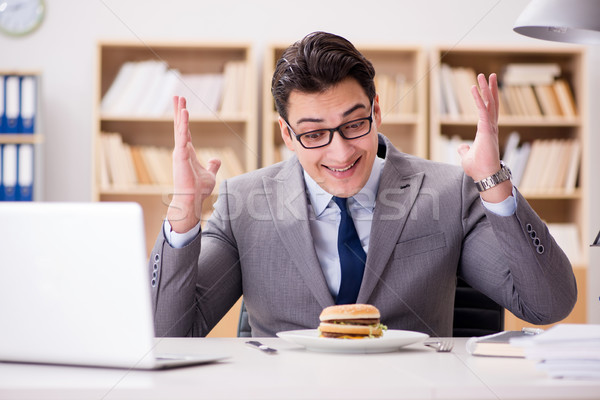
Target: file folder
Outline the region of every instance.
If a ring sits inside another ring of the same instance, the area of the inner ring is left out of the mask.
[[[4,200],[4,194],[3,175],[3,149],[4,145],[0,144],[0,202]]]
[[[19,133],[33,134],[35,126],[36,100],[36,77],[28,75],[20,77],[20,116],[19,120],[20,124],[19,129]]]
[[[34,164],[34,149],[32,144],[20,144],[18,147],[18,153],[17,157],[18,161],[18,175],[16,195],[16,201],[33,201]]]
[[[0,134],[1,134],[5,133],[5,122],[6,118],[5,113],[5,77],[4,75],[0,75]]]
[[[3,201],[16,201],[17,170],[17,144],[4,144],[2,150],[2,170],[3,194]]]
[[[20,76],[11,75],[6,77],[4,85],[5,95],[5,127],[4,129],[5,133],[18,133],[19,128],[20,106]]]

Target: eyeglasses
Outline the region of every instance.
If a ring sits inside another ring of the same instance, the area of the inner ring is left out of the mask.
[[[305,149],[313,149],[326,146],[331,143],[335,131],[339,132],[342,138],[346,140],[353,140],[367,135],[371,130],[373,118],[372,118],[374,106],[374,102],[372,102],[371,113],[369,117],[353,120],[345,123],[335,128],[329,129],[327,128],[315,130],[299,134],[295,133],[287,121],[285,121],[289,130],[296,138]]]

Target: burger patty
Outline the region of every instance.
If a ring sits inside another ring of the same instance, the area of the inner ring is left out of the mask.
[[[378,318],[375,318],[371,319],[351,319],[337,320],[323,321],[326,322],[336,324],[358,325],[377,325],[381,322]]]

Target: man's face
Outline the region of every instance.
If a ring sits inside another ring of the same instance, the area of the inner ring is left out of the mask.
[[[287,147],[295,152],[304,170],[327,192],[338,197],[350,197],[359,192],[369,179],[376,153],[378,140],[377,136],[378,128],[381,123],[381,113],[376,96],[373,108],[373,122],[369,134],[353,140],[346,140],[336,131],[330,144],[324,147],[312,149],[305,149],[294,136],[290,137],[285,121],[280,116],[279,123],[282,137]],[[306,93],[294,91],[290,94],[288,105],[288,121],[293,131],[297,134],[324,128],[334,128],[346,122],[370,116],[371,105],[365,92],[355,79],[349,78],[321,93]]]

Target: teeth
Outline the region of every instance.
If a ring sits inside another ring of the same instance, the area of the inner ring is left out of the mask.
[[[343,172],[348,170],[353,167],[356,162],[356,161],[347,167],[343,169],[337,169],[329,167],[326,167],[333,171],[338,172]]]

